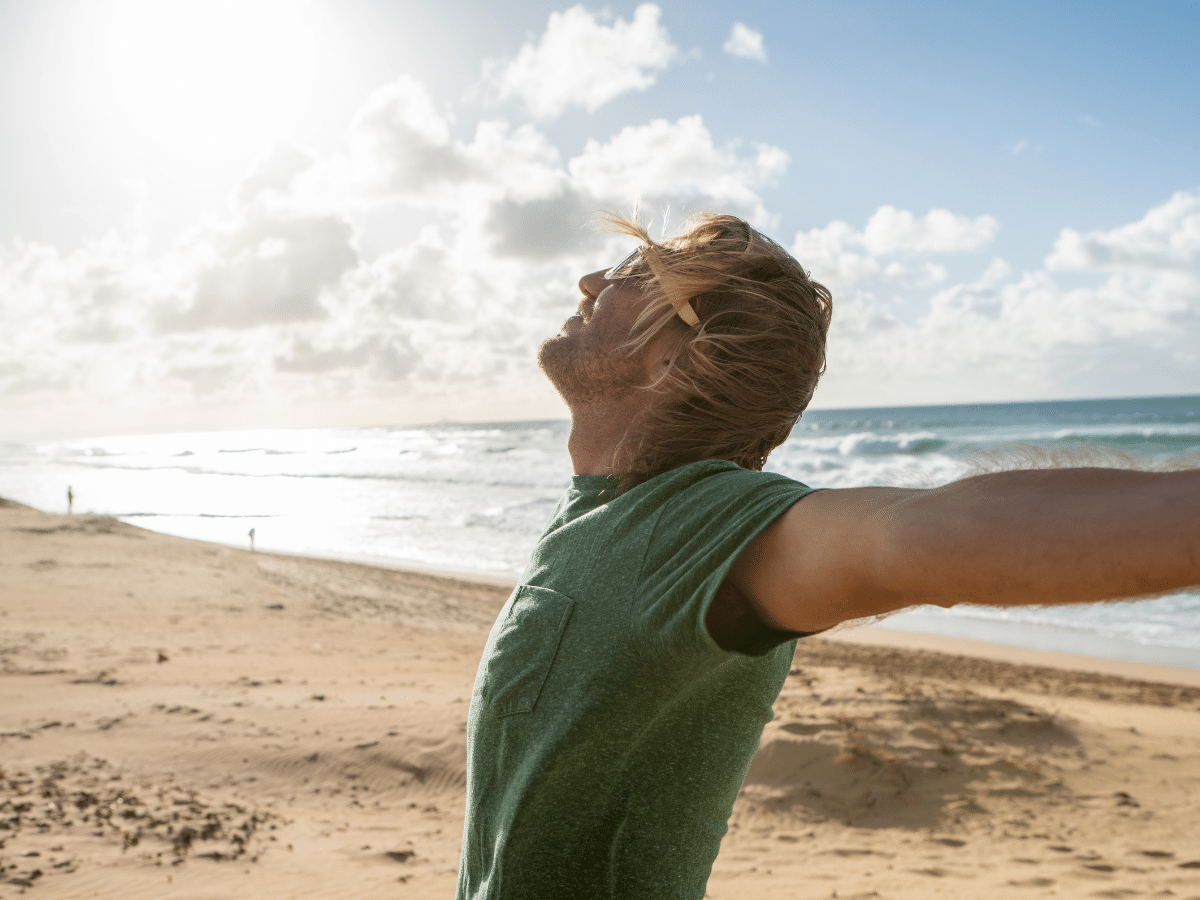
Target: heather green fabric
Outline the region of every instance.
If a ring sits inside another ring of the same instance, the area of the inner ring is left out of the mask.
[[[577,476],[555,511],[521,581],[493,626],[479,669],[469,712],[467,810],[457,895],[460,900],[589,900],[593,898],[702,898],[732,806],[792,660],[794,639],[754,656],[721,650],[704,627],[708,605],[743,546],[810,489],[779,474],[750,472],[728,462],[712,461],[684,465],[621,494],[605,476]]]

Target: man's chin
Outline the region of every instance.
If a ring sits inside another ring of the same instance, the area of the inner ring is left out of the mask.
[[[644,376],[640,369],[619,350],[597,353],[580,340],[577,335],[560,333],[544,340],[538,348],[537,364],[570,408],[595,402],[601,399],[617,399],[638,387],[642,383],[637,379]]]
[[[554,374],[560,367],[558,363],[565,358],[567,335],[559,334],[546,338],[539,346],[536,357],[538,366],[552,383],[556,381]]]
[[[536,359],[542,372],[556,389],[568,405],[578,401],[590,391],[581,382],[576,360],[572,351],[573,340],[569,335],[559,334],[544,340],[539,347]]]
[[[563,346],[569,338],[569,336],[561,332],[543,340],[538,348],[537,355],[537,360],[540,367],[545,371],[547,365],[547,361],[551,361],[564,349]]]

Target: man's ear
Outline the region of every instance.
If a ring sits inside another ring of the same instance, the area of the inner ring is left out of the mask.
[[[673,361],[682,348],[683,342],[683,337],[670,328],[664,328],[650,343],[646,349],[647,375],[649,383],[653,384],[665,376]]]
[[[652,383],[660,381],[666,374],[672,361],[672,357],[658,354],[658,358],[651,366],[649,372],[649,381]]]

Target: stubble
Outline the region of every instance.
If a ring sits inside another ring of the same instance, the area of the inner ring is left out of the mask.
[[[638,361],[638,354],[631,354],[623,348],[597,346],[576,330],[573,334],[564,327],[564,331],[543,341],[538,350],[538,364],[569,407],[594,403],[602,399],[614,399],[626,395],[641,386],[644,376]]]

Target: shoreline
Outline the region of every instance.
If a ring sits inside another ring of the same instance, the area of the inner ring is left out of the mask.
[[[1200,688],[1200,659],[1196,660],[1196,667],[1017,645],[954,634],[921,631],[879,624],[859,625],[846,626],[824,635],[823,639],[873,646],[930,651],[950,655],[1108,675],[1142,681],[1157,681]],[[271,550],[255,550],[256,554],[290,559],[348,563],[387,571],[425,575],[475,585],[484,585],[511,591],[519,582],[518,576],[432,566],[368,555],[350,554],[308,554]],[[1184,656],[1190,651],[1178,648],[1163,648],[1169,655]],[[217,546],[238,548],[218,542],[210,542]],[[985,624],[974,626],[981,630],[989,626]],[[191,538],[178,539],[209,543]],[[1034,630],[1040,626],[1025,626]],[[1161,648],[1151,647],[1151,653]]]
[[[920,631],[878,624],[851,625],[820,636],[824,639],[864,645],[929,651],[950,655],[1100,674],[1132,679],[1200,687],[1200,658],[1194,667],[1022,646],[958,635]],[[260,553],[301,560],[310,559],[349,563],[391,571],[417,573],[466,583],[492,586],[511,591],[519,582],[519,577],[441,567],[425,566],[378,557],[352,554],[296,554],[279,551],[255,551]]]
[[[827,639],[873,646],[923,650],[959,656],[1103,674],[1134,679],[1200,687],[1200,653],[1181,648],[1135,645],[1143,650],[1134,657],[1065,651],[1042,639],[1039,646],[988,640],[968,634],[994,628],[1003,632],[1034,633],[1045,639],[1057,629],[1046,626],[997,623],[962,618],[947,624],[947,616],[932,617],[919,608],[892,614],[930,623],[932,630],[920,630],[881,623],[844,626],[822,636]],[[346,563],[392,572],[417,574],[512,591],[519,581],[519,576],[485,571],[435,566],[364,554],[334,553],[302,553],[258,548],[254,554],[302,561],[307,560]],[[207,545],[250,552],[238,544],[167,535],[130,523],[125,523],[144,532]],[[1092,636],[1121,652],[1135,647],[1129,642]],[[1145,656],[1163,656],[1170,661],[1148,661]],[[1195,665],[1176,661],[1192,655]],[[0,503],[22,505],[0,497]],[[44,513],[65,518],[62,513]]]

